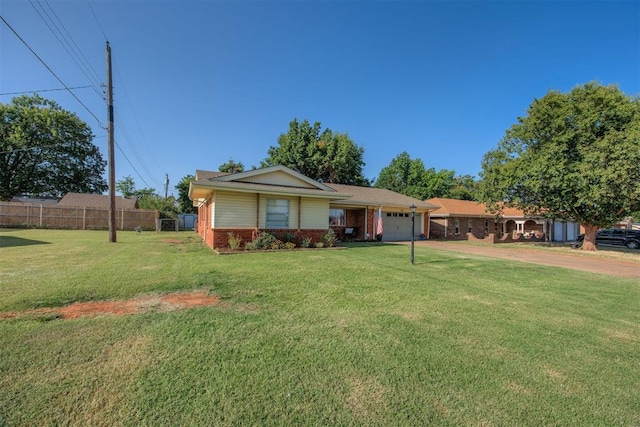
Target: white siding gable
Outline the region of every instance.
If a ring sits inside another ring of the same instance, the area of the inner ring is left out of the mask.
[[[244,182],[284,186],[303,188],[318,188],[308,183],[282,171],[275,171],[270,173],[261,174],[245,178],[239,179],[238,182]]]

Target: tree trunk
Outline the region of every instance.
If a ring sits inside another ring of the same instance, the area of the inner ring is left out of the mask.
[[[598,226],[591,224],[583,224],[585,231],[584,238],[582,246],[582,250],[587,251],[597,251],[596,244],[596,233],[599,228]]]

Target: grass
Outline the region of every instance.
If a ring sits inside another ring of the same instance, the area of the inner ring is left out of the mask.
[[[347,250],[315,250],[216,256],[191,233],[118,233],[118,243],[109,245],[106,232],[31,230],[0,230],[0,312],[57,306],[77,301],[125,298],[202,288],[222,298],[223,305],[179,311],[62,320],[55,318],[0,319],[0,425],[321,425],[639,425],[640,367],[636,360],[640,350],[640,284],[635,280],[509,262],[416,247],[416,265],[410,266],[407,246],[354,244]]]

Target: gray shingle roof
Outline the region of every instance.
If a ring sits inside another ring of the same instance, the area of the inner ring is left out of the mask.
[[[435,210],[438,206],[390,190],[370,187],[366,187],[338,184],[325,184],[341,193],[345,193],[353,195],[350,199],[342,201],[339,203],[348,204],[375,206],[379,205],[391,207],[408,207],[413,204],[419,209],[428,210]]]

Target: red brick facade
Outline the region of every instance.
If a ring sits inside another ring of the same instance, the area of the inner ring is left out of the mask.
[[[327,232],[327,229],[308,229],[302,230],[288,229],[270,230],[260,229],[244,229],[224,228],[212,229],[210,226],[211,222],[210,213],[211,211],[209,205],[205,203],[198,210],[198,215],[197,232],[206,244],[212,249],[228,247],[229,241],[229,233],[233,233],[242,239],[243,244],[252,241],[256,236],[257,232],[264,231],[268,231],[275,234],[276,238],[282,240],[285,233],[293,234],[294,236],[296,245],[299,246],[304,238],[311,238],[313,243],[321,241],[322,236]]]

